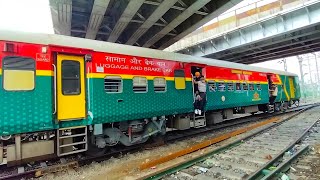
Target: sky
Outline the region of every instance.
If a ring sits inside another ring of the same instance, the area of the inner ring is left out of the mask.
[[[1,24],[0,29],[12,30],[17,31],[23,31],[41,33],[47,33],[52,34],[54,33],[49,3],[49,0],[0,0],[0,20]],[[300,77],[300,72],[299,68],[298,59],[295,57],[289,57],[291,58],[286,58],[288,67],[288,72],[297,73]],[[284,70],[283,64],[279,64],[279,60],[274,60],[272,61],[265,62],[252,65],[262,67],[280,70]],[[235,10],[243,7],[249,4],[259,1],[260,0],[245,0],[225,13],[229,13]],[[310,60],[311,68],[311,73],[314,82],[315,80],[315,60],[311,56]],[[310,73],[304,76],[306,82],[310,81]],[[309,68],[307,66],[303,66],[304,72],[309,72]],[[271,2],[276,0],[265,0]],[[306,60],[303,64],[307,64]],[[320,67],[320,61],[319,64]]]
[[[40,33],[47,33],[52,34],[54,33],[53,28],[51,14],[49,4],[49,0],[0,0],[0,20],[1,24],[0,29],[19,31],[33,32]]]

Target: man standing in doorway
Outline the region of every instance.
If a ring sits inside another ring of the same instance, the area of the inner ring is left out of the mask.
[[[198,87],[200,98],[199,107],[198,114],[201,115],[204,113],[206,102],[206,93],[207,85],[204,77],[202,76],[201,75],[200,81],[198,83]]]
[[[270,104],[274,104],[274,102],[277,96],[278,92],[278,88],[276,84],[272,84],[271,87],[270,91],[269,89],[270,93]]]
[[[195,72],[195,75],[193,79],[194,87],[194,92],[196,95],[199,90],[198,89],[198,83],[200,80],[201,76],[200,72]]]

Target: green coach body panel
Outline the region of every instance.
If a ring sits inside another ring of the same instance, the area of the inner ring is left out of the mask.
[[[207,94],[208,99],[207,106],[207,110],[215,110],[229,108],[244,106],[248,106],[262,104],[267,104],[269,100],[268,91],[268,85],[266,84],[261,84],[261,86],[262,90],[257,90],[256,84],[254,84],[254,90],[242,90],[228,91],[226,88],[226,91],[208,91]],[[254,94],[258,94],[258,96],[256,95]]]
[[[282,81],[282,85],[277,85],[278,87],[278,95],[275,101],[276,102],[286,101],[295,100],[299,99],[301,96],[300,92],[300,88],[298,80],[298,77],[293,77],[294,81],[295,94],[295,98],[291,98],[290,93],[291,89],[290,88],[289,77],[291,76],[280,75],[281,81]]]
[[[278,90],[278,94],[276,100],[275,98],[275,102],[285,101],[289,101],[290,99],[290,89],[288,77],[283,75],[279,75],[280,79],[281,79],[282,85],[277,84]],[[289,97],[289,98],[287,97],[288,95]],[[286,93],[287,91],[287,95]]]
[[[300,87],[299,78],[300,77],[296,76],[294,78],[295,94],[295,100],[302,98],[301,97],[301,91]]]
[[[192,82],[186,81],[186,90],[179,90],[175,89],[174,81],[167,81],[167,88],[166,92],[154,92],[153,81],[148,79],[148,93],[135,93],[132,89],[132,79],[123,79],[123,91],[120,93],[106,93],[104,89],[104,78],[93,78],[89,80],[89,85],[90,93],[88,98],[89,104],[89,114],[93,115],[88,118],[93,118],[92,124],[108,123],[131,120],[154,117],[165,115],[179,114],[188,113],[193,111],[193,103]],[[242,106],[248,106],[262,104],[267,104],[269,100],[268,91],[268,84],[262,84],[261,86],[262,90],[257,90],[256,84],[254,86],[254,90],[228,91],[221,92],[217,91],[211,92],[207,90],[207,101],[206,110],[217,110],[226,108],[230,108]],[[224,97],[225,101],[222,101],[222,96]]]
[[[186,89],[184,90],[179,90],[175,89],[174,81],[167,80],[167,88],[166,92],[154,92],[153,80],[148,80],[148,92],[144,93],[137,92],[133,92],[132,79],[123,79],[123,91],[120,93],[107,93],[104,89],[104,78],[94,78],[89,81],[92,82],[92,86],[88,86],[94,91],[90,95],[90,106],[89,108],[92,114],[94,124],[116,122],[122,121],[155,117],[163,115],[178,114],[185,113],[193,111],[193,106],[192,87],[191,82],[187,82]]]
[[[174,81],[167,80],[167,88],[166,92],[154,92],[153,80],[148,80],[148,93],[137,93],[133,92],[132,83],[132,79],[123,79],[123,89],[122,93],[106,93],[104,87],[104,78],[88,78],[86,82],[87,84],[87,100],[88,118],[83,120],[61,121],[56,124],[55,115],[52,114],[53,110],[53,97],[52,76],[37,76],[36,79],[35,89],[31,91],[16,91],[14,92],[6,91],[2,88],[0,90],[1,101],[0,102],[0,117],[2,117],[0,124],[0,135],[7,135],[31,132],[50,130],[67,127],[116,122],[154,117],[158,117],[164,115],[181,114],[193,112],[193,102],[192,81],[186,81],[186,89],[182,90],[176,90]],[[254,90],[228,91],[228,90],[221,92],[216,90],[212,92],[207,89],[207,101],[206,110],[217,110],[236,107],[263,104],[267,104],[269,100],[268,89],[268,84],[261,84],[262,90],[257,90],[256,84],[254,84]],[[279,91],[277,101],[285,100],[287,99],[284,91],[279,84]],[[282,81],[286,83],[287,91],[289,94],[289,83],[288,78],[284,76],[280,76]],[[298,99],[300,96],[300,91],[296,91]],[[2,76],[0,74],[0,83],[2,87]]]
[[[47,76],[37,76],[35,80],[35,89],[31,91],[7,91],[3,89],[2,77],[0,74],[0,82],[1,86],[0,91],[0,95],[1,99],[0,104],[0,115],[1,119],[0,124],[0,135],[8,135],[29,132],[42,131],[47,130],[54,129],[54,124],[52,112],[53,112],[52,93],[52,78]]]

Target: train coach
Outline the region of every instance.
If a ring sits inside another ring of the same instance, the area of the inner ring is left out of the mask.
[[[260,111],[268,111],[271,106],[269,102],[269,87],[272,82],[278,86],[278,95],[275,102],[277,107],[286,107],[300,100],[300,92],[298,78],[296,74],[210,59],[167,52],[98,41],[64,36],[4,31],[0,31],[0,143],[0,163],[9,165],[91,151],[105,151],[111,146],[122,145],[129,146],[143,143],[155,136],[163,136],[169,130],[186,130],[190,128],[199,128],[207,125],[221,122],[232,117],[234,113],[254,113]],[[203,116],[195,116],[193,106],[194,98],[192,78],[196,71],[206,77],[208,86],[206,112]]]

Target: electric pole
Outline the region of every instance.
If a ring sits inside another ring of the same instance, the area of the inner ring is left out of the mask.
[[[312,53],[315,57],[316,66],[316,70],[317,80],[318,86],[320,83],[320,81],[318,67],[317,58],[317,54],[316,53]]]
[[[284,65],[284,69],[287,73],[287,62],[285,58],[283,59]]]
[[[306,94],[305,89],[306,91],[305,87],[304,78],[303,68],[302,61],[303,63],[303,58],[299,56],[297,56],[298,62],[299,62],[300,74],[301,78],[302,94],[304,98],[304,99],[306,103]]]
[[[315,98],[315,90],[312,78],[312,75],[310,61],[310,57],[308,54],[307,58],[308,56],[308,65],[310,77],[310,83],[311,85],[313,98]]]

